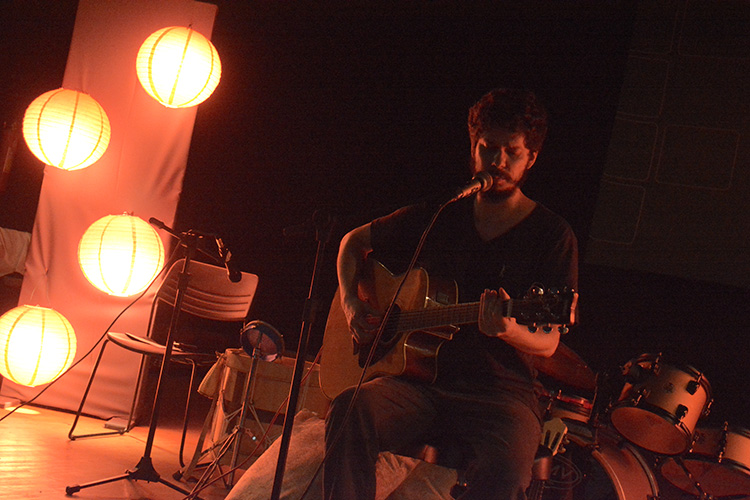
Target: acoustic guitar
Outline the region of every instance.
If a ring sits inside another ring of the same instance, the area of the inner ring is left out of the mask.
[[[365,374],[364,380],[385,375],[402,375],[432,383],[437,376],[437,356],[442,344],[453,339],[461,325],[478,323],[480,302],[457,303],[458,289],[455,282],[430,278],[424,269],[416,268],[407,275],[374,354],[373,359]],[[358,383],[370,351],[371,345],[357,345],[354,341],[340,302],[340,290],[337,290],[330,308],[321,350],[320,373],[320,387],[326,396],[332,399],[346,389]],[[577,292],[565,290],[558,292],[535,289],[523,299],[509,299],[503,303],[503,315],[515,318],[519,323],[529,325],[573,325]],[[376,260],[369,258],[366,275],[359,285],[359,297],[383,313],[396,294],[403,275],[397,276]]]

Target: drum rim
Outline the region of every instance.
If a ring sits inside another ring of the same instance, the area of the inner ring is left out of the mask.
[[[727,466],[731,469],[740,469],[739,472],[746,476],[750,474],[750,467],[738,464],[734,460],[726,459],[719,461],[713,456],[693,453],[689,453],[681,458],[685,467],[689,467],[689,465],[699,462],[716,466],[726,467]],[[676,461],[676,457],[671,456],[659,464],[658,470],[660,474],[670,483],[677,488],[681,490],[690,493],[686,490],[671,478],[669,471],[663,470],[668,466],[680,467]],[[691,474],[696,471],[690,470]]]
[[[715,461],[709,460],[701,459],[701,457],[706,458],[712,458],[708,455],[704,455],[695,453],[689,453],[682,458],[683,462],[687,462],[692,460],[693,461],[710,462],[718,464],[723,466],[726,465],[736,468],[740,469],[746,473],[750,474],[750,465],[742,464],[732,459],[722,458],[721,460],[717,459]]]
[[[649,411],[649,409],[631,405],[626,407],[643,411],[647,413],[655,414],[660,417],[665,416],[664,420],[671,422],[673,427],[679,427],[685,438],[685,446],[681,451],[674,453],[666,453],[660,450],[656,450],[638,443],[632,440],[623,432],[618,427],[613,420],[613,416],[617,409],[625,408],[626,404],[614,405],[609,412],[609,420],[615,430],[629,442],[643,449],[651,452],[669,456],[681,455],[690,449],[694,433],[690,431],[681,420],[677,420],[672,414],[656,406],[645,403],[643,406],[653,408],[657,411]]]
[[[693,375],[705,389],[707,393],[707,401],[711,400],[712,394],[711,384],[703,371],[699,370],[690,364],[662,362],[662,365],[671,367],[689,375]],[[638,363],[641,361],[654,360],[657,358],[664,358],[662,355],[650,353],[644,353],[637,357],[629,360],[622,368],[626,368],[634,363]],[[637,386],[641,384],[632,384],[631,385]]]
[[[714,425],[710,426],[702,425],[696,426],[695,433],[696,434],[703,432],[704,433],[708,431],[721,433],[724,434],[734,434],[738,435],[742,437],[750,438],[750,428],[747,428],[735,425],[729,424],[725,430],[724,426],[720,426]]]
[[[583,408],[588,409],[592,409],[594,405],[592,400],[582,397],[573,396],[569,396],[564,394],[559,394],[561,395],[553,397],[553,401],[561,401],[567,404],[575,404]]]
[[[625,499],[628,492],[622,489],[633,485],[624,483],[624,479],[630,479],[630,477],[619,477],[618,473],[622,474],[623,470],[618,469],[621,465],[612,454],[618,452],[629,453],[638,465],[652,495],[658,499],[660,489],[655,472],[637,445],[626,441],[620,441],[616,432],[612,429],[605,428],[597,429],[587,427],[581,432],[569,432],[568,437],[570,443],[576,445],[581,450],[590,449],[590,455],[606,475],[610,486],[620,499]],[[568,457],[564,457],[566,461],[573,462]]]

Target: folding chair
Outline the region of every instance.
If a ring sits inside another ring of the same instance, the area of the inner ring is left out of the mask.
[[[141,381],[148,357],[163,358],[167,346],[157,340],[162,336],[159,331],[160,323],[154,319],[165,309],[170,313],[174,306],[178,288],[178,279],[184,264],[184,258],[172,264],[157,293],[151,309],[146,337],[125,333],[108,332],[101,348],[68,435],[69,439],[125,433],[132,429],[137,401],[142,390]],[[109,343],[142,355],[141,364],[126,427],[122,429],[106,432],[77,435],[74,432],[104,352]],[[229,281],[226,268],[191,260],[189,266],[189,280],[180,311],[195,317],[218,322],[238,322],[238,335],[242,324],[246,318],[258,284],[258,275],[243,273],[239,282]],[[184,467],[183,454],[191,400],[197,367],[215,363],[219,354],[214,351],[198,350],[175,341],[171,355],[171,361],[191,365],[190,383],[187,392],[179,457],[180,463]]]

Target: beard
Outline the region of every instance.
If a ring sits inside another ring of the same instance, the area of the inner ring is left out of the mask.
[[[500,190],[492,190],[485,192],[480,193],[482,198],[492,203],[498,203],[503,202],[509,198],[516,190],[515,186],[506,189]]]
[[[516,180],[503,176],[505,187],[497,190],[494,185],[490,190],[481,193],[482,197],[488,201],[497,203],[505,201],[522,188],[528,178],[529,169],[525,169],[520,179]]]

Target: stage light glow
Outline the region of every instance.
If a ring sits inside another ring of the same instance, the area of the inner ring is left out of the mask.
[[[107,215],[96,221],[86,230],[79,243],[78,250],[78,258],[79,264],[87,280],[98,289],[110,295],[121,297],[131,296],[143,291],[158,274],[163,267],[165,258],[162,240],[152,226],[138,217],[131,215]]]
[[[109,144],[111,131],[108,117],[101,105],[89,95],[75,90],[61,88],[44,93],[32,101],[25,111],[22,128],[23,137],[32,153],[44,163],[65,170],[75,170],[87,167],[97,161],[105,152]]]
[[[147,38],[139,49],[136,61],[136,70],[138,78],[146,92],[165,106],[172,108],[191,107],[201,103],[210,96],[218,85],[221,75],[221,63],[218,53],[213,45],[206,37],[190,28],[182,27],[168,27],[156,31]]]
[[[21,385],[32,387],[52,382],[69,368],[74,358],[77,344],[74,330],[68,320],[60,313],[52,309],[37,306],[23,305],[12,309],[0,317],[0,374]]]

